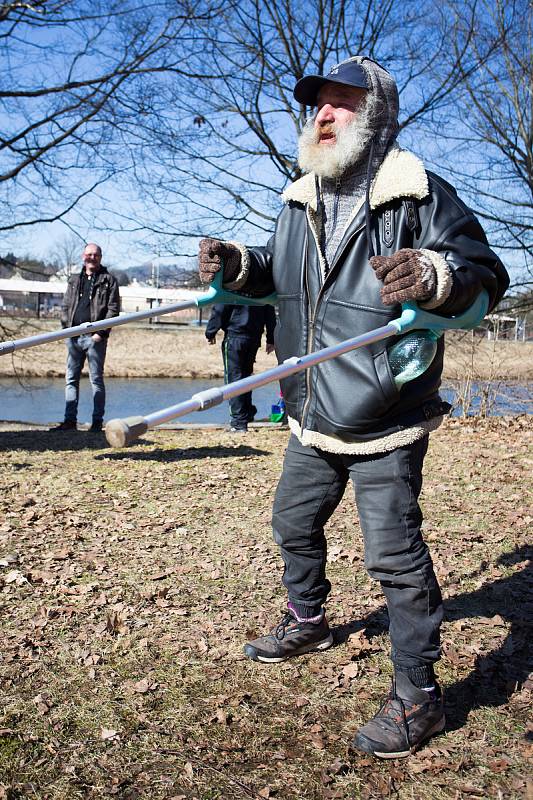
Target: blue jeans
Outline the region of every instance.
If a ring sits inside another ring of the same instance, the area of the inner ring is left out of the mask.
[[[92,423],[102,423],[105,409],[105,388],[103,374],[108,339],[104,338],[99,342],[95,342],[90,335],[82,335],[67,339],[67,347],[68,353],[67,357],[65,397],[66,401],[65,414],[65,421],[76,422],[79,396],[79,386],[81,374],[86,358],[88,362],[89,374],[93,396],[93,408]]]
[[[312,608],[325,602],[331,588],[326,572],[326,542],[324,527],[341,501],[349,479],[353,484],[365,548],[365,565],[370,576],[380,582],[387,602],[392,661],[397,666],[406,668],[431,664],[441,656],[439,634],[443,611],[441,594],[434,572],[430,555],[421,533],[422,514],[418,502],[422,481],[422,467],[428,444],[426,438],[391,452],[367,456],[336,455],[301,445],[295,436],[291,436],[285,456],[283,472],[276,491],[273,512],[274,539],[280,547],[285,566],[283,581],[291,601]]]

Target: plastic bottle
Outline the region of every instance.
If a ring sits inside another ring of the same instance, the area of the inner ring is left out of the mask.
[[[437,351],[437,341],[441,334],[430,330],[418,330],[407,334],[390,347],[388,351],[389,362],[397,388],[401,388],[404,384],[418,377],[431,365]]]

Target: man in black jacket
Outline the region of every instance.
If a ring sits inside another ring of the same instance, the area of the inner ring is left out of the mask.
[[[83,251],[83,267],[80,273],[70,276],[62,306],[61,324],[63,328],[117,316],[120,311],[120,300],[118,282],[101,263],[102,253],[100,246],[89,242]],[[65,420],[51,431],[68,431],[77,429],[77,415],[80,377],[86,358],[88,364],[93,396],[93,408],[91,432],[102,432],[105,402],[104,366],[110,328],[93,334],[87,334],[66,339],[68,352],[67,357],[65,398]]]
[[[426,170],[420,159],[396,146],[399,103],[394,78],[374,60],[358,55],[337,65],[325,76],[307,76],[298,81],[293,95],[300,104],[318,108],[300,137],[300,164],[304,176],[283,192],[284,206],[269,244],[261,248],[208,239],[200,242],[199,269],[205,283],[224,265],[224,287],[259,296],[277,291],[279,315],[276,343],[277,360],[314,351],[381,326],[398,317],[403,302],[411,300],[441,316],[462,314],[484,290],[493,309],[509,284],[506,270],[489,247],[481,225],[448,183]],[[282,579],[288,594],[288,612],[271,633],[246,644],[245,654],[252,659],[268,663],[331,646],[332,638],[323,608],[331,587],[327,578],[324,527],[341,500],[348,481],[352,480],[365,546],[365,563],[370,575],[379,581],[387,601],[393,677],[390,695],[375,716],[357,732],[352,746],[384,758],[405,756],[445,725],[442,696],[433,668],[440,655],[441,594],[421,531],[422,514],[418,502],[429,432],[438,427],[447,408],[438,395],[444,351],[441,338],[434,359],[423,374],[397,387],[387,354],[390,339],[345,354],[281,381],[292,433],[273,508],[274,538],[280,547],[285,567]]]
[[[266,330],[266,352],[270,355],[274,350],[274,330],[276,323],[275,308],[270,305],[251,306],[224,304],[215,304],[212,308],[210,318],[206,327],[205,335],[210,345],[214,345],[218,331],[223,330],[222,352],[224,368],[224,379],[227,384],[252,375],[257,352],[261,344],[262,335]],[[230,411],[230,431],[236,433],[247,433],[248,423],[253,420],[257,410],[252,401],[251,391],[233,398],[229,401]]]

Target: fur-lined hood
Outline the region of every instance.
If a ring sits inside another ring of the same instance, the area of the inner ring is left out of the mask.
[[[388,152],[375,177],[372,182],[370,194],[370,205],[373,209],[399,198],[410,197],[418,199],[424,199],[429,193],[428,177],[422,161],[410,152],[402,149],[394,145]],[[289,186],[282,194],[282,199],[287,203],[291,201],[305,205],[316,211],[315,175],[311,173],[304,176]]]

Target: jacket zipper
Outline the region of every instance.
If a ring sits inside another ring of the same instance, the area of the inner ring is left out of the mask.
[[[318,308],[328,281],[332,274],[334,265],[338,262],[340,256],[352,241],[355,236],[366,226],[362,225],[352,233],[342,251],[335,260],[318,293],[316,302],[314,308],[311,308],[308,274],[307,251],[308,235],[306,227],[305,248],[305,261],[304,265],[306,286],[308,299],[308,309],[309,319],[307,339],[307,354],[314,352],[313,343],[314,333]],[[306,370],[306,399],[302,411],[302,419],[300,427],[302,432],[305,428],[305,418],[307,414],[311,399],[311,368]],[[335,209],[334,211],[334,221],[335,219]]]
[[[306,348],[306,353],[309,354],[312,350],[315,322],[313,310],[311,306],[311,300],[309,282],[307,253],[309,237],[308,236],[308,226],[307,224],[305,239],[305,259],[304,264],[305,276],[305,280],[308,302],[308,316],[309,320],[308,324]],[[305,371],[306,394],[306,398],[302,412],[302,419],[301,430],[304,430],[304,422],[310,400],[311,388],[310,369]],[[315,310],[316,312],[316,303]]]
[[[336,178],[333,212],[333,218],[331,232],[331,236],[335,230],[337,222],[338,210],[339,201],[340,197],[341,181],[339,177]]]

